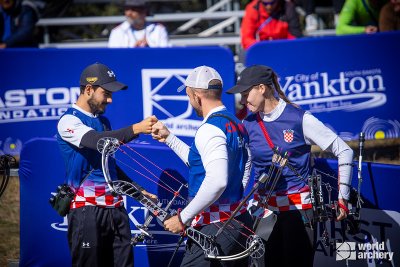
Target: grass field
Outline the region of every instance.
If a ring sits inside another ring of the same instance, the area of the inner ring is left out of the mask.
[[[17,177],[11,177],[8,186],[0,200],[0,267],[8,266],[9,260],[14,260],[19,259],[20,251],[20,230],[19,225],[20,219],[19,215],[20,205],[19,178]]]

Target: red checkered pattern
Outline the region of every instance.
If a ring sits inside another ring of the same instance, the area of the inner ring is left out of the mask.
[[[226,204],[212,205],[193,219],[191,225],[194,227],[211,224],[211,223],[222,222],[228,220],[231,216],[232,212],[237,208],[240,202],[237,202],[233,204]],[[243,205],[242,207],[236,215],[235,217],[236,217],[244,213],[247,209],[247,205]]]
[[[294,135],[294,131],[290,129],[286,130],[283,131],[284,137],[285,142],[290,143],[293,141]]]
[[[118,207],[122,206],[123,202],[122,196],[119,195],[114,197],[111,192],[109,188],[105,182],[100,184],[96,182],[96,184],[89,180],[86,180],[76,193],[74,199],[71,203],[70,209],[79,208],[85,206],[89,206],[112,207]]]
[[[272,194],[267,204],[256,204],[264,208],[273,211],[283,211],[294,210],[298,209],[299,210],[303,210],[312,208],[312,205],[310,196],[310,192],[308,187],[305,188],[307,189],[299,193],[289,194]],[[254,201],[258,202],[265,197],[256,193],[254,195]]]

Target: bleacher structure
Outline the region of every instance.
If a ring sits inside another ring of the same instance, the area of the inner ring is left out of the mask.
[[[244,15],[244,10],[240,10],[240,5],[238,0],[228,0],[214,1],[208,0],[207,3],[208,8],[203,12],[169,13],[171,14],[156,14],[146,17],[147,21],[164,23],[175,22],[183,22],[180,26],[170,34],[170,42],[172,46],[201,46],[212,45],[233,46],[236,53],[240,52],[240,26],[241,20]],[[82,40],[66,41],[55,43],[50,42],[49,27],[57,27],[83,25],[117,25],[125,20],[125,16],[97,16],[93,17],[85,17],[45,18],[39,20],[37,26],[43,28],[43,41],[40,45],[41,48],[74,48],[107,47],[107,40]],[[202,21],[208,21],[208,28],[196,34],[183,34],[190,28]],[[306,36],[318,36],[335,35],[335,29],[329,29],[305,33]],[[323,13],[334,12],[328,8],[324,8],[316,11]],[[300,16],[302,11],[299,10]]]

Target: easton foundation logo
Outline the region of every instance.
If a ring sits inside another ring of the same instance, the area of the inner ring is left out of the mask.
[[[50,120],[56,120],[67,110],[71,103],[75,103],[80,93],[80,87],[55,87],[53,88],[41,88],[17,89],[7,90],[0,94],[0,123],[35,121]]]
[[[336,261],[345,260],[367,260],[371,259],[378,260],[385,260],[392,261],[394,252],[388,251],[387,246],[386,248],[385,242],[366,243],[346,242],[341,243],[337,242],[336,245]]]

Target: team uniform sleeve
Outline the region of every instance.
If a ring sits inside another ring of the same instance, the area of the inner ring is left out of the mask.
[[[352,174],[352,170],[353,150],[339,137],[330,129],[327,127],[320,121],[308,112],[305,112],[303,119],[303,130],[306,143],[313,145],[318,145],[322,149],[333,153],[338,159],[338,176],[339,198],[345,199],[349,199],[350,195],[350,189]]]
[[[200,127],[196,134],[195,143],[201,157],[205,171],[205,177],[196,195],[188,205],[184,208],[180,214],[183,223],[186,224],[192,220],[197,215],[217,200],[223,194],[228,182],[228,156],[226,142],[226,137],[222,130],[215,126],[206,123]]]
[[[337,137],[337,136],[332,130],[327,127],[320,121],[310,113],[306,111],[303,118],[303,131],[306,143],[310,145],[318,145],[322,150],[326,150],[332,143]]]
[[[247,145],[246,150],[248,155],[248,159],[245,165],[245,169],[244,174],[242,181],[242,183],[244,190],[247,188],[251,173],[252,164],[251,157],[251,152],[249,147]]]
[[[62,139],[67,142],[79,148],[82,148],[81,141],[83,136],[90,131],[94,129],[83,124],[81,120],[75,116],[66,114],[59,121],[57,126],[58,132]]]
[[[188,145],[186,144],[180,139],[174,135],[175,134],[170,133],[166,140],[166,144],[173,150],[186,165],[189,166],[188,158],[190,149]]]

